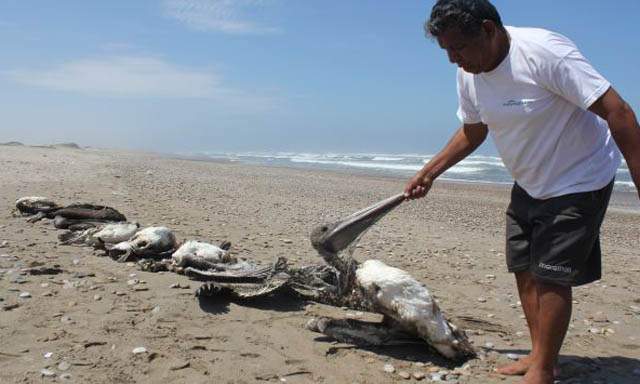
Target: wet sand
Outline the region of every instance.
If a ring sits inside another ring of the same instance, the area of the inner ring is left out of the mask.
[[[497,365],[509,361],[507,354],[527,353],[529,342],[513,279],[504,266],[504,216],[510,189],[501,186],[438,182],[426,199],[404,203],[365,234],[355,256],[362,261],[372,257],[409,271],[433,292],[447,316],[464,327],[480,352],[480,358],[454,366],[420,345],[377,348],[359,347],[338,343],[306,330],[303,325],[313,316],[370,317],[353,311],[282,298],[246,303],[195,299],[193,292],[200,284],[177,274],[140,272],[134,264],[120,264],[89,249],[58,245],[57,231],[48,221],[32,224],[11,214],[16,198],[31,195],[47,196],[61,204],[88,202],[112,206],[143,226],[164,225],[174,229],[179,240],[198,239],[215,243],[230,240],[234,254],[267,263],[283,255],[296,264],[322,263],[308,241],[309,230],[317,224],[332,221],[402,190],[405,180],[354,174],[175,159],[153,154],[110,150],[0,146],[0,245],[0,296],[0,382],[155,383],[250,383],[261,382],[318,383],[382,383],[405,381],[398,372],[427,374],[445,373],[450,383],[518,383],[518,378],[504,378],[491,371]],[[640,265],[638,261],[640,238],[640,215],[635,194],[617,194],[603,226],[604,280],[575,290],[574,316],[562,353],[563,382],[637,383],[640,379]],[[20,268],[59,265],[65,272],[55,275],[20,275]],[[133,279],[144,281],[142,290],[134,290],[127,282]],[[385,364],[394,365],[395,373],[384,373]],[[136,347],[145,347],[146,353],[132,354]]]

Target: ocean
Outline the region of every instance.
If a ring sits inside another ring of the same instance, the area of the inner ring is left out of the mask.
[[[429,154],[396,154],[374,153],[308,153],[286,152],[213,152],[183,153],[182,155],[202,157],[210,159],[257,165],[286,167],[343,171],[377,175],[402,177],[409,178],[434,156]],[[443,180],[497,184],[511,184],[513,180],[499,157],[484,155],[473,155],[460,162],[442,175],[439,179]],[[631,179],[626,163],[623,162],[616,175],[615,190],[627,192],[635,191],[635,187]]]

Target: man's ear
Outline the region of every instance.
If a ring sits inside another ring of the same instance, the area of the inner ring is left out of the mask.
[[[497,27],[494,21],[490,20],[484,20],[481,27],[487,37],[491,38],[495,35],[497,28]]]

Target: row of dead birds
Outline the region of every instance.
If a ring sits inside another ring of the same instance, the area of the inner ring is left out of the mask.
[[[311,243],[327,264],[296,267],[280,256],[273,264],[265,266],[233,256],[229,251],[230,242],[215,245],[196,240],[189,240],[179,245],[173,232],[168,228],[160,226],[141,228],[139,224],[127,222],[126,217],[114,208],[91,204],[73,204],[63,207],[44,197],[23,197],[16,201],[16,209],[32,223],[45,218],[52,220],[55,227],[66,230],[58,236],[61,244],[87,246],[104,251],[107,255],[120,262],[137,261],[142,269],[148,271],[173,271],[205,283],[195,292],[199,296],[231,295],[243,299],[257,298],[284,292],[292,293],[304,299],[330,305],[383,314],[384,320],[378,323],[350,319],[314,318],[308,322],[307,328],[345,342],[363,345],[395,345],[422,341],[449,359],[464,360],[476,355],[465,333],[446,320],[427,288],[404,271],[387,265],[377,260],[368,260],[360,264],[351,256],[359,239],[378,220],[404,201],[403,195],[395,195],[334,223],[318,226],[311,232]]]
[[[29,215],[28,222],[36,222],[45,218],[52,220],[55,227],[64,230],[58,237],[62,245],[88,246],[101,251],[119,262],[137,261],[143,270],[155,272],[160,271],[171,271],[189,276],[190,278],[211,283],[204,285],[195,293],[199,296],[212,296],[223,293],[230,293],[240,298],[246,298],[262,296],[279,289],[291,288],[305,298],[321,300],[325,290],[331,291],[333,284],[330,266],[317,266],[298,268],[291,267],[283,257],[270,266],[262,266],[251,261],[236,258],[229,251],[230,243],[226,242],[216,245],[196,240],[189,240],[179,245],[173,232],[168,227],[156,226],[141,228],[139,224],[127,222],[125,216],[113,208],[94,204],[73,204],[66,206],[61,206],[44,197],[24,197],[16,200],[16,207],[21,215]]]

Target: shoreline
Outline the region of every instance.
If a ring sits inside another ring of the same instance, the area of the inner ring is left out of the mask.
[[[348,169],[337,169],[319,165],[305,165],[289,166],[281,164],[253,164],[221,158],[214,158],[204,155],[182,155],[174,153],[138,150],[92,147],[82,147],[74,143],[62,143],[46,145],[28,145],[17,142],[9,142],[7,143],[0,143],[0,147],[13,148],[29,148],[51,150],[72,150],[101,151],[109,153],[124,153],[153,155],[161,158],[208,163],[231,164],[238,164],[251,167],[278,168],[316,172],[326,172],[336,174],[347,175],[398,182],[402,188],[411,175],[403,176],[382,170],[354,168]],[[624,214],[640,214],[640,199],[636,192],[614,190],[609,204],[608,211]],[[513,182],[497,182],[451,179],[445,177],[437,180],[434,186],[440,184],[454,186],[473,186],[502,192],[510,191]]]
[[[238,164],[251,167],[277,168],[298,170],[303,171],[307,170],[311,172],[324,172],[370,178],[398,182],[402,188],[411,176],[405,177],[398,175],[394,175],[384,171],[359,169],[332,169],[327,167],[317,166],[307,166],[303,165],[295,166],[290,166],[279,164],[249,164],[238,161],[216,158],[212,158],[205,156],[186,156],[167,153],[154,153],[160,156],[171,159],[190,161],[226,164]],[[608,211],[614,211],[619,213],[640,214],[640,200],[637,193],[626,191],[618,191],[614,190],[609,205]],[[451,186],[474,186],[502,192],[507,192],[511,190],[513,183],[480,181],[440,178],[434,183],[434,187],[440,184]]]

